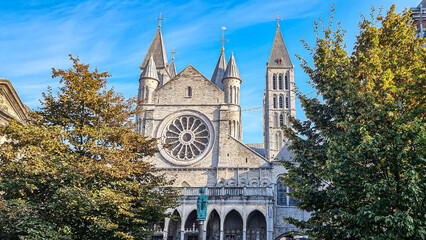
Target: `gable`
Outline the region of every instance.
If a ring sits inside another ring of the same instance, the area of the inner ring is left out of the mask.
[[[12,85],[8,80],[4,79],[0,79],[0,124],[6,124],[9,120],[14,119],[24,124],[27,120],[27,116],[26,114],[28,106],[24,105],[17,94]]]
[[[224,103],[224,92],[200,73],[200,72],[190,65],[169,81],[154,92],[153,101],[154,104],[181,105],[195,105],[208,104],[208,105]],[[188,94],[190,90],[191,94]]]
[[[224,144],[229,151],[222,149],[224,150],[221,154],[219,161],[219,167],[255,167],[255,168],[268,165],[269,163],[265,158],[243,143],[232,137],[229,134],[226,140],[226,144]]]

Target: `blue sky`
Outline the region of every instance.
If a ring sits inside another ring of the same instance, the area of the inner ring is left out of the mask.
[[[186,1],[119,1],[9,0],[0,0],[0,78],[5,78],[11,81],[23,102],[33,109],[38,107],[42,92],[46,91],[47,86],[58,87],[58,79],[51,79],[51,68],[70,68],[69,54],[78,55],[82,61],[112,74],[109,84],[126,96],[137,95],[139,67],[157,29],[159,13],[166,19],[162,24],[162,31],[167,52],[171,52],[174,46],[179,53],[174,56],[178,72],[191,64],[210,79],[220,53],[221,25],[226,27],[225,38],[229,40],[225,45],[225,54],[228,59],[233,51],[242,79],[240,102],[243,109],[261,107],[265,85],[265,66],[268,59],[277,25],[273,20],[278,12],[284,20],[280,22],[282,32],[295,69],[295,82],[302,92],[311,94],[312,90],[306,83],[308,79],[300,67],[300,63],[294,55],[297,54],[309,60],[309,54],[303,47],[299,40],[303,39],[313,46],[315,40],[313,32],[314,20],[322,19],[327,22],[333,1],[323,0],[297,0],[209,1],[190,0]],[[347,30],[346,41],[350,50],[358,32],[358,24],[361,14],[368,16],[372,5],[377,9],[382,6],[386,12],[394,2],[398,11],[402,11],[405,7],[416,7],[421,0],[335,0],[335,20],[341,22],[343,28]],[[242,113],[243,141],[247,143],[262,142],[262,110]],[[304,119],[303,111],[297,103],[297,117]],[[172,55],[168,54],[169,63]]]

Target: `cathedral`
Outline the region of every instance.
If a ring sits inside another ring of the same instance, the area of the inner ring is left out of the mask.
[[[291,233],[295,239],[304,239],[304,236],[297,236],[297,228],[283,221],[283,217],[291,216],[300,219],[308,219],[310,214],[295,207],[297,200],[285,194],[293,190],[280,181],[280,176],[286,171],[279,160],[291,156],[286,147],[286,141],[281,126],[289,126],[289,116],[295,117],[295,103],[293,66],[278,24],[266,69],[265,87],[263,105],[264,129],[264,143],[244,144],[242,140],[240,90],[244,83],[237,66],[237,57],[232,55],[226,60],[223,45],[211,79],[207,78],[191,65],[177,74],[174,58],[168,63],[160,25],[141,65],[139,84],[138,97],[142,102],[142,113],[137,116],[138,130],[145,138],[159,138],[159,152],[149,160],[168,177],[174,180],[174,187],[180,194],[179,200],[180,206],[169,211],[177,217],[166,219],[156,227],[153,239],[198,239],[199,234],[203,234],[203,239],[233,239],[237,240],[256,239],[291,239]],[[196,205],[199,191],[204,186],[208,200],[206,222],[198,228]]]

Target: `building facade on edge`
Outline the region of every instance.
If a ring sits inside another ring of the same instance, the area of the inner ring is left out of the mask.
[[[138,131],[146,137],[159,139],[159,152],[149,160],[168,177],[175,179],[174,186],[180,193],[180,206],[170,211],[180,220],[167,219],[156,227],[155,239],[196,239],[199,231],[196,219],[196,203],[200,188],[205,186],[208,199],[207,218],[202,230],[205,239],[242,239],[281,239],[289,236],[291,232],[298,231],[295,227],[283,221],[283,217],[291,216],[300,219],[309,219],[309,213],[300,210],[295,207],[296,200],[285,194],[293,189],[284,186],[279,177],[286,171],[278,160],[290,156],[285,145],[286,141],[281,126],[289,126],[288,116],[295,117],[294,73],[291,61],[278,24],[267,67],[263,105],[264,127],[264,143],[254,144],[243,144],[242,139],[240,90],[245,84],[239,72],[236,59],[233,54],[226,60],[223,46],[212,77],[208,79],[191,65],[177,74],[174,58],[169,65],[167,58],[160,25],[140,67],[142,71],[139,80],[138,98],[143,101],[142,107],[143,112],[137,116]]]

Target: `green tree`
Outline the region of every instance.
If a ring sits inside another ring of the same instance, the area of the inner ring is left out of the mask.
[[[289,172],[282,177],[285,183],[296,190],[292,195],[300,200],[299,208],[311,212],[311,218],[306,222],[291,218],[284,219],[303,229],[311,236],[317,239],[426,239],[426,190],[425,105],[426,55],[425,40],[413,37],[415,29],[411,24],[409,11],[397,15],[394,5],[385,16],[372,12],[371,19],[363,18],[359,25],[360,30],[353,52],[349,56],[343,39],[344,33],[339,24],[334,28],[332,21],[326,26],[315,23],[316,43],[313,49],[304,43],[313,58],[314,67],[310,67],[307,61],[301,59],[303,68],[310,78],[310,83],[317,92],[317,97],[310,97],[299,92],[298,96],[307,116],[307,121],[292,120],[292,129],[285,129],[286,135],[291,141],[290,149],[295,153],[292,161],[283,161]]]
[[[166,217],[166,209],[175,205],[175,193],[167,186],[171,183],[158,173],[144,158],[151,156],[156,152],[156,141],[146,139],[136,132],[132,118],[139,110],[135,98],[127,99],[113,90],[106,88],[108,73],[90,72],[89,65],[82,64],[70,55],[74,69],[62,70],[52,69],[53,78],[59,77],[62,85],[55,95],[49,87],[48,94],[43,94],[42,107],[37,111],[31,113],[31,119],[28,125],[22,125],[12,121],[9,126],[0,127],[0,135],[6,136],[8,141],[0,146],[0,239],[143,239],[149,235],[153,225]]]

